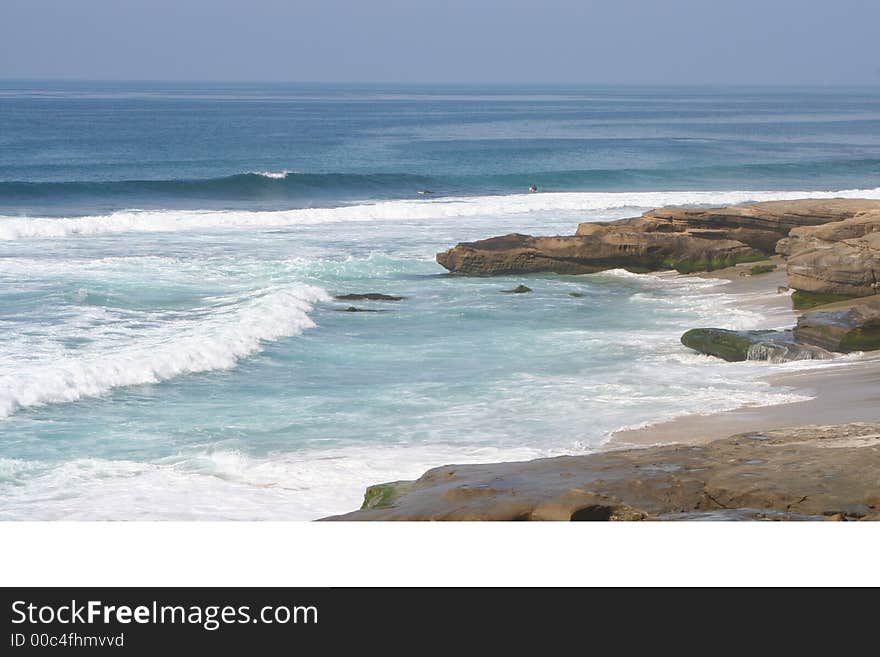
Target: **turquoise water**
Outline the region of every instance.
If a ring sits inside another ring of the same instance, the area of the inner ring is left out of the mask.
[[[570,234],[580,221],[618,218],[666,203],[701,205],[826,194],[880,197],[880,93],[869,90],[518,89],[48,84],[4,82],[0,92],[0,518],[16,519],[308,519],[355,508],[367,483],[410,477],[444,463],[529,458],[597,449],[613,430],[670,416],[797,399],[796,393],[755,380],[769,370],[813,365],[724,364],[692,354],[678,343],[679,334],[697,324],[747,328],[791,322],[737,306],[719,281],[610,272],[591,276],[543,276],[472,279],[447,276],[432,256],[457,242],[510,232]],[[380,292],[406,296],[399,302],[342,302],[334,294]],[[530,295],[502,294],[520,283],[534,289]],[[338,312],[352,305],[385,313]],[[521,193],[534,182],[542,193]]]

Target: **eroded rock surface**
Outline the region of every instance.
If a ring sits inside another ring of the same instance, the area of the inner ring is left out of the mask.
[[[404,491],[396,481],[393,488],[401,493],[384,505],[329,518],[333,520],[607,520],[727,518],[738,517],[781,519],[880,519],[880,423],[858,423],[834,426],[813,426],[738,435],[701,446],[673,445],[553,458],[518,463],[448,466],[431,469]]]
[[[804,314],[799,319],[794,331],[794,336],[798,342],[815,346],[832,351],[841,352],[866,351],[880,349],[880,296],[874,296],[866,299],[824,307]]]
[[[494,275],[551,272],[563,274],[582,274],[617,268],[638,272],[671,269],[684,273],[715,270],[743,262],[759,260],[775,252],[778,243],[794,229],[814,226],[856,218],[868,212],[880,212],[880,202],[848,199],[825,199],[771,202],[711,209],[663,208],[650,211],[638,217],[609,222],[581,223],[573,236],[538,237],[514,234],[461,244],[437,255],[437,262],[454,273],[473,275]]]

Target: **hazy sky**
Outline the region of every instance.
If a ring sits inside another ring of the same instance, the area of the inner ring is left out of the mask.
[[[710,83],[880,84],[880,0],[494,0],[145,0],[0,0],[0,78],[445,82]]]

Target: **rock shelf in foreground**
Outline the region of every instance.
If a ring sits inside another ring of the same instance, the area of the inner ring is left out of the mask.
[[[483,465],[452,465],[431,469],[416,481],[387,484],[378,502],[375,492],[370,499],[373,507],[334,517],[329,520],[600,520],[705,519],[858,520],[880,520],[880,424],[858,423],[835,426],[814,426],[738,435],[701,446],[671,445],[520,462]]]

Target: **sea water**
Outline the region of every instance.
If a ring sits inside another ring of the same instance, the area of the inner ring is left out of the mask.
[[[455,277],[446,274],[433,255],[457,243],[505,233],[572,234],[579,222],[622,218],[662,204],[712,205],[811,196],[880,197],[880,92],[876,89],[753,89],[420,87],[4,82],[0,84],[0,519],[310,519],[355,509],[367,484],[416,477],[432,466],[582,453],[601,448],[614,430],[680,415],[805,399],[803,392],[771,386],[759,377],[771,372],[826,363],[726,363],[692,353],[678,342],[682,332],[697,325],[745,328],[790,324],[794,315],[767,317],[735,300],[722,280],[609,272],[586,276]],[[369,292],[403,296],[401,301],[338,301],[334,295]],[[529,294],[504,294],[521,283],[533,289]],[[380,312],[343,312],[351,306]]]

